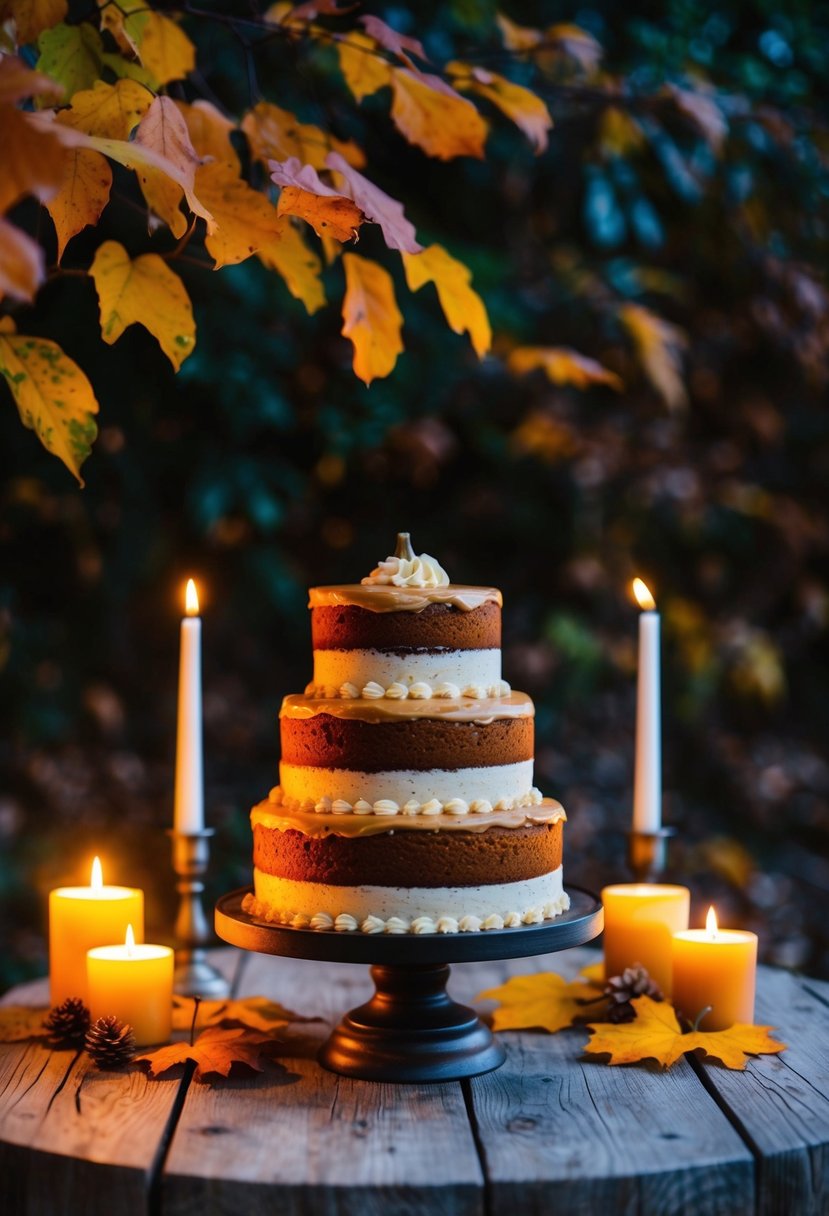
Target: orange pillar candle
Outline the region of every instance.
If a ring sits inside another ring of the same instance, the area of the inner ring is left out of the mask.
[[[104,885],[100,860],[96,857],[93,863],[90,885],[85,887],[69,887],[54,889],[49,896],[50,1003],[58,1005],[70,996],[87,1000],[86,952],[92,947],[123,939],[128,924],[133,924],[138,941],[142,941],[144,934],[144,910],[143,891],[133,888]]]
[[[641,964],[666,995],[671,995],[672,941],[674,934],[688,928],[690,893],[686,887],[666,884],[617,884],[603,889],[605,975],[609,977],[621,974],[629,965]]]
[[[172,948],[150,944],[135,944],[131,926],[127,926],[125,944],[95,947],[89,950],[86,958],[91,1019],[112,1015],[131,1026],[138,1046],[167,1042],[171,1034],[173,977],[174,964]]]
[[[700,1019],[698,1028],[704,1031],[724,1030],[736,1023],[753,1024],[754,1018],[757,953],[758,939],[756,934],[747,931],[718,929],[715,910],[710,907],[705,929],[681,931],[673,937],[673,1004],[689,1022],[694,1023],[702,1010],[710,1006],[710,1012]]]

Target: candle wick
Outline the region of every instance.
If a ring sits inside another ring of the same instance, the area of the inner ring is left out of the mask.
[[[705,1005],[699,1012],[692,1026],[692,1032],[697,1032],[701,1022],[708,1013],[712,1012],[714,1006],[710,1005]]]

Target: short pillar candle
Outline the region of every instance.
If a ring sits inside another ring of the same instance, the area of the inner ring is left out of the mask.
[[[754,1015],[758,937],[750,931],[719,929],[713,907],[709,912],[705,928],[678,932],[673,939],[673,1004],[689,1023],[694,1023],[704,1008],[711,1006],[710,1011],[700,1018],[698,1028],[704,1031],[724,1030],[736,1023],[753,1024]]]
[[[57,888],[49,894],[49,946],[50,1002],[54,1007],[71,996],[87,1001],[87,974],[86,955],[89,948],[116,941],[123,941],[128,924],[132,923],[137,941],[142,941],[144,933],[144,912],[143,891],[135,888],[104,885],[100,861],[96,856],[92,869],[90,886]]]
[[[113,1015],[132,1027],[137,1047],[167,1042],[170,1038],[172,1026],[173,952],[171,948],[159,945],[135,943],[128,927],[126,944],[103,946],[91,949],[86,955],[90,1012],[93,1021],[100,1017]]]
[[[687,887],[667,884],[617,884],[603,889],[605,974],[608,978],[620,974],[629,966],[640,963],[667,996],[671,994],[673,935],[689,926],[690,893]]]

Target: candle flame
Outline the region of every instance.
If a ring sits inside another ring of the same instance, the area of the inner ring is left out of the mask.
[[[135,945],[135,938],[133,928],[131,923],[128,923],[125,938],[125,944],[127,955],[128,957],[132,957]]]
[[[710,906],[708,911],[706,921],[706,930],[709,937],[713,940],[717,939],[718,931],[718,923],[714,907]]]
[[[94,890],[99,891],[103,888],[103,879],[101,862],[99,857],[95,855],[91,869],[90,885]]]
[[[195,581],[191,578],[187,582],[186,587],[185,600],[186,614],[189,616],[197,616],[199,613],[199,601]]]
[[[640,608],[644,611],[653,611],[656,607],[655,601],[649,589],[642,579],[636,577],[632,583],[632,588],[633,594]]]

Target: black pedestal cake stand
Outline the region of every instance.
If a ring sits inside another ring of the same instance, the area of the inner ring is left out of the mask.
[[[368,1002],[346,1014],[320,1050],[320,1063],[334,1072],[367,1080],[405,1082],[439,1082],[482,1074],[499,1067],[505,1057],[504,1048],[472,1009],[452,1001],[446,990],[450,963],[522,957],[560,951],[589,942],[603,930],[603,909],[596,896],[585,890],[570,886],[571,909],[553,920],[534,925],[461,934],[394,935],[300,929],[256,920],[241,909],[249,887],[226,894],[216,904],[215,925],[218,936],[232,945],[255,952],[303,959],[370,964],[376,992]]]

